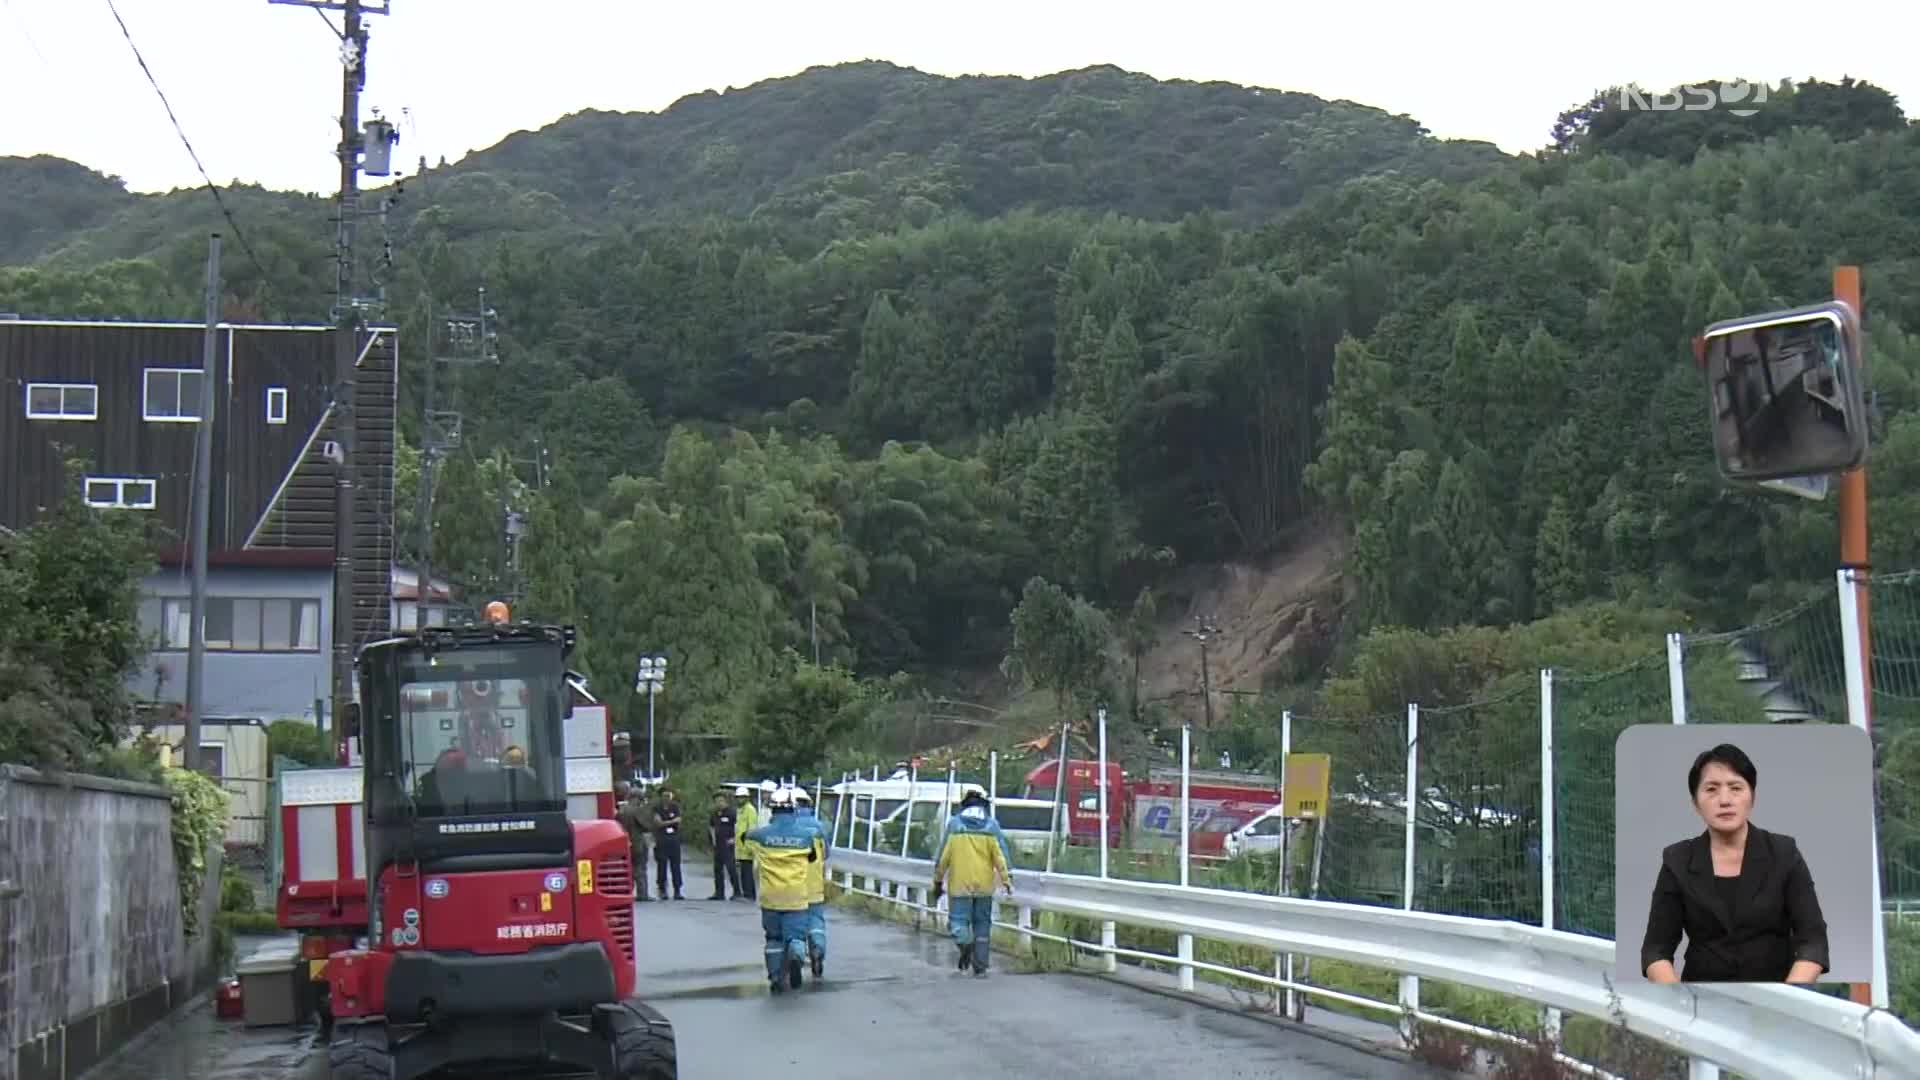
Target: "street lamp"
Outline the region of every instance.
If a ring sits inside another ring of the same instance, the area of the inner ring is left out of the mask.
[[[655,713],[654,704],[655,696],[664,683],[666,676],[667,659],[663,656],[652,655],[640,657],[635,689],[636,693],[644,691],[648,696],[648,778],[657,776],[655,764]]]

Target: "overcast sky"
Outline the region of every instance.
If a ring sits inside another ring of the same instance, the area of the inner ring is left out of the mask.
[[[940,74],[1042,74],[1105,62],[1158,77],[1229,81],[1349,99],[1414,116],[1440,136],[1486,139],[1516,153],[1540,147],[1558,111],[1607,85],[1636,81],[1653,89],[1705,77],[1863,77],[1897,93],[1910,113],[1920,112],[1920,68],[1911,61],[1920,9],[1906,0],[1873,0],[1833,10],[1772,0],[1731,3],[1574,3],[1569,0],[1355,0],[1332,4],[1274,0],[1186,0],[1148,5],[1074,0],[970,0],[964,4],[866,0],[637,2],[620,0],[392,0],[393,14],[372,18],[366,108],[379,107],[400,125],[399,161],[458,157],[581,109],[660,110],[685,94],[742,86],[816,65],[874,57]],[[255,0],[114,0],[212,178],[329,192],[337,185],[338,45],[314,10]],[[139,192],[198,185],[200,178],[104,0],[0,0],[0,155],[55,154],[122,177]],[[1852,16],[1839,32],[1791,22],[1797,8]]]

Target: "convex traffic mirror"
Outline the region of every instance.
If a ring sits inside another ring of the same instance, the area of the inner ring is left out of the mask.
[[[1859,320],[1847,303],[1832,301],[1817,305],[1717,322],[1708,327],[1696,346],[1707,377],[1715,452],[1721,472],[1729,480],[1751,482],[1842,472],[1861,464],[1867,451],[1868,428],[1860,368]]]

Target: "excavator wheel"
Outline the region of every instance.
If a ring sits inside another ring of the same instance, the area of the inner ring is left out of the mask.
[[[380,1023],[338,1024],[328,1048],[328,1061],[331,1080],[392,1080],[392,1062],[385,1027]]]
[[[602,1028],[611,1042],[614,1071],[613,1080],[677,1080],[677,1053],[675,1039],[670,1022],[655,1010],[634,1002],[603,1008],[598,1015],[603,1018]]]

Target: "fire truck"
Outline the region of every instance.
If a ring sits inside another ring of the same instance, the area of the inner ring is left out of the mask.
[[[671,1076],[671,1029],[658,1014],[626,1001],[634,987],[632,873],[624,831],[614,822],[608,710],[564,664],[573,644],[572,628],[513,625],[503,605],[490,605],[485,626],[429,628],[366,646],[357,660],[361,699],[344,718],[341,767],[285,771],[278,777],[282,845],[276,906],[280,926],[299,932],[310,978],[322,984],[320,1018],[332,1033],[335,1080],[420,1076],[449,1064],[512,1064],[542,1057],[618,1078]],[[543,992],[492,1001],[484,987],[534,986]]]
[[[1105,832],[1108,846],[1141,850],[1164,843],[1179,844],[1181,770],[1176,767],[1153,767],[1145,777],[1129,777],[1117,763],[1107,763],[1108,809]],[[1189,846],[1194,855],[1223,855],[1226,835],[1281,802],[1280,782],[1274,776],[1215,769],[1189,769],[1188,780],[1191,815]],[[1068,758],[1062,795],[1067,809],[1069,844],[1098,844],[1101,833],[1099,767],[1097,761]],[[1027,773],[1023,795],[1027,799],[1054,799],[1059,761],[1050,759]]]

